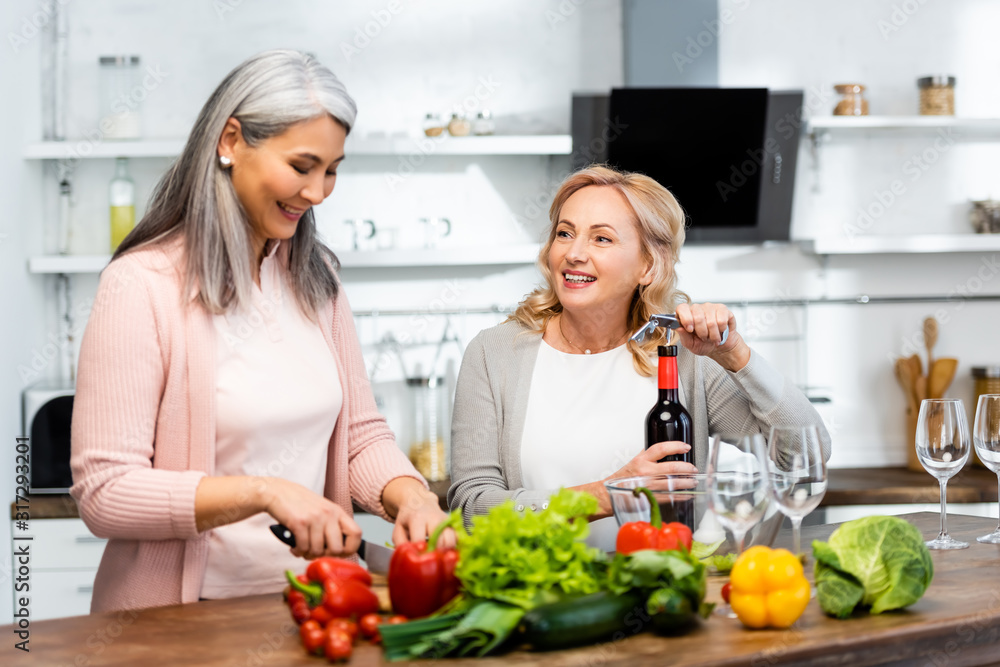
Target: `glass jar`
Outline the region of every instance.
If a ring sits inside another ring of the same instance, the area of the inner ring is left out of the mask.
[[[146,91],[139,83],[140,56],[115,55],[117,56],[100,56],[100,93],[99,126],[103,139],[140,139],[141,127],[140,103],[145,97]]]
[[[920,115],[954,115],[954,89],[956,82],[956,77],[942,75],[918,78],[917,82],[920,93]]]
[[[464,115],[456,112],[452,114],[452,116],[448,124],[447,128],[450,134],[456,137],[469,135],[471,131],[471,125],[470,121],[466,119]]]
[[[450,425],[447,387],[442,377],[413,377],[406,380],[412,399],[411,413],[412,437],[409,458],[416,468],[427,481],[442,481],[448,477],[446,454],[445,431]]]
[[[431,137],[437,137],[444,133],[445,126],[438,114],[427,113],[423,122],[423,130],[426,136]]]
[[[868,102],[864,95],[866,87],[860,84],[851,83],[849,84],[839,84],[834,86],[835,92],[841,96],[836,105],[833,111],[833,115],[842,116],[864,116],[869,114],[869,107]]]
[[[481,136],[494,134],[495,129],[495,125],[492,114],[489,110],[484,110],[479,112],[473,126],[473,134]]]
[[[128,158],[120,157],[116,159],[116,170],[115,175],[109,185],[109,199],[111,242],[111,251],[114,252],[122,241],[135,226],[135,186],[129,174],[128,163]]]

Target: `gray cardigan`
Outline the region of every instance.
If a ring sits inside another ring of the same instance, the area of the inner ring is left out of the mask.
[[[520,448],[534,366],[542,337],[512,321],[482,331],[471,341],[464,355],[457,383],[452,426],[452,484],[447,495],[451,509],[461,508],[465,522],[511,497],[519,510],[544,508],[555,489],[523,489]],[[692,354],[681,346],[678,358],[679,378],[694,425],[695,462],[703,471],[707,462],[709,433],[765,433],[775,424],[815,424],[819,427],[825,459],[830,455],[830,437],[820,417],[806,397],[754,351],[747,366],[732,374],[708,358]]]

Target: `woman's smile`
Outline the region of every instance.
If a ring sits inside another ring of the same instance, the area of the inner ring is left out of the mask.
[[[568,270],[563,272],[564,283],[567,288],[574,289],[584,289],[596,282],[597,278],[593,275],[578,271]]]
[[[278,207],[283,216],[287,218],[288,220],[297,222],[307,209],[308,208],[295,208],[277,201]]]

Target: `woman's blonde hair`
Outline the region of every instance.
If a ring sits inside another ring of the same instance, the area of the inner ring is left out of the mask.
[[[257,259],[252,248],[250,225],[231,180],[230,171],[219,167],[217,152],[218,141],[229,118],[240,121],[242,137],[252,147],[289,129],[294,124],[329,115],[349,132],[356,118],[356,105],[339,79],[312,56],[293,50],[271,50],[254,55],[230,72],[204,104],[179,158],[159,181],[153,193],[145,216],[114,253],[112,261],[131,250],[182,236],[185,248],[185,296],[197,288],[197,300],[213,314],[250,304],[253,285],[251,266]],[[336,257],[319,239],[311,207],[301,216],[295,234],[287,241],[290,284],[301,310],[314,319],[322,304],[335,297],[339,287],[333,270],[340,267]]]
[[[605,165],[592,165],[570,175],[561,185],[549,210],[550,226],[547,240],[539,252],[538,264],[545,281],[523,300],[508,320],[518,322],[533,332],[542,333],[551,319],[563,310],[553,288],[553,276],[548,264],[548,256],[554,240],[562,208],[569,197],[585,187],[596,186],[612,188],[624,198],[629,207],[639,234],[642,257],[652,265],[652,279],[649,285],[637,285],[632,297],[626,321],[627,330],[631,333],[641,328],[653,314],[674,312],[678,303],[690,301],[687,295],[677,290],[675,266],[685,238],[685,214],[674,196],[655,180],[642,174],[618,171]],[[659,330],[656,336],[648,337],[642,345],[628,341],[637,372],[645,376],[652,376],[656,368],[650,358],[655,353],[656,346],[666,344],[666,334]]]

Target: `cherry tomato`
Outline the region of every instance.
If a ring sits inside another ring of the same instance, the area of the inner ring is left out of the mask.
[[[303,601],[298,603],[294,603],[290,605],[290,609],[293,620],[300,625],[310,619],[311,612],[306,602]]]
[[[388,617],[384,623],[392,625],[405,623],[409,620],[406,616],[400,615],[395,615]]]
[[[723,586],[721,592],[722,597],[725,603],[729,604],[730,600],[731,582],[727,582]]]
[[[307,620],[300,626],[300,637],[304,647],[308,653],[315,655],[323,655],[324,651],[324,643],[326,636],[324,630],[318,622],[314,620]]]
[[[351,657],[353,648],[351,638],[344,630],[332,629],[327,632],[323,645],[323,648],[326,658],[332,662],[347,660]]]
[[[326,627],[333,618],[333,616],[329,610],[323,605],[318,605],[310,611],[310,615],[309,618],[318,622],[321,626]]]
[[[347,619],[339,618],[335,618],[330,620],[326,627],[328,632],[338,631],[342,631],[349,635],[352,643],[357,639],[359,632],[359,627],[357,623]]]
[[[383,621],[382,617],[377,614],[366,614],[359,619],[359,628],[362,636],[374,642],[380,641],[380,635],[378,627]]]

